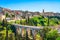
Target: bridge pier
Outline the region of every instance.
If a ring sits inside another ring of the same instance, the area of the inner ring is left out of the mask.
[[[30,28],[27,28],[28,37],[30,37],[31,33]]]
[[[28,35],[28,29],[26,29],[26,40],[29,40]]]
[[[22,33],[21,31],[22,38],[23,36],[24,38],[25,29],[23,28],[21,28]]]
[[[32,30],[32,34],[33,40],[36,40],[36,34],[37,34],[36,30]]]
[[[25,37],[24,33],[25,35],[25,28],[20,28],[19,26],[16,30],[16,39],[18,40],[23,39],[24,40],[24,35]]]
[[[28,40],[31,40],[32,32],[30,28],[27,28],[26,31]]]
[[[20,40],[20,29],[19,26],[16,30],[16,40]]]

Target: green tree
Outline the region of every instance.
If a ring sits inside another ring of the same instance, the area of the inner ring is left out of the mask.
[[[4,15],[7,17],[9,17],[9,14],[7,13]]]
[[[60,37],[57,37],[56,40],[60,40]]]
[[[58,36],[58,31],[56,30],[52,30],[50,31],[46,34],[46,36],[47,40],[56,40],[56,39]]]

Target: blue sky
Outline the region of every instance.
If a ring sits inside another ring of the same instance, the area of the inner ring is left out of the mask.
[[[24,10],[33,11],[38,11],[42,12],[42,9],[46,10],[44,11],[53,12],[60,12],[60,0],[0,0],[0,6],[6,8],[8,8],[14,10],[21,10],[26,11]]]

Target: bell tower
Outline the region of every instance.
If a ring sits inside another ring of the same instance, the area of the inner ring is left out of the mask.
[[[44,13],[44,8],[42,12]]]

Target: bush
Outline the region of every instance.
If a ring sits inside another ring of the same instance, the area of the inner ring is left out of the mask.
[[[60,40],[60,37],[57,37],[56,40]]]
[[[58,36],[58,31],[56,30],[53,30],[49,31],[47,34],[46,32],[46,36],[47,40],[55,40]]]

